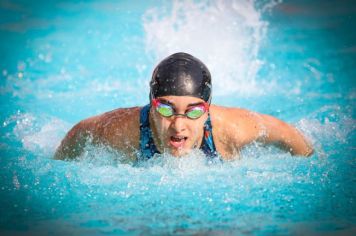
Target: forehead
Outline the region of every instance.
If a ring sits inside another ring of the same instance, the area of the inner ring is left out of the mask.
[[[204,103],[205,101],[199,98],[194,97],[190,96],[160,96],[162,97],[157,97],[157,99],[169,102],[172,105],[176,107],[186,107],[190,105],[201,104],[199,103]]]

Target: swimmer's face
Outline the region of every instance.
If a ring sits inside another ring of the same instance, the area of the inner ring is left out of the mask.
[[[160,152],[169,151],[174,156],[181,156],[187,154],[194,148],[199,148],[203,138],[204,128],[204,124],[208,117],[208,112],[206,112],[200,117],[196,119],[192,119],[182,116],[177,116],[165,117],[161,115],[153,108],[151,108],[152,119],[154,123],[153,130],[155,141]],[[204,100],[198,98],[187,96],[163,96],[158,98],[162,103],[169,104],[173,108],[175,113],[180,114],[185,114],[186,111],[195,106],[203,104]]]

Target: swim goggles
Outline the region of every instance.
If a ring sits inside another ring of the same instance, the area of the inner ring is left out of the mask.
[[[152,104],[155,109],[161,116],[166,117],[172,117],[173,115],[178,116],[184,116],[189,118],[190,119],[196,119],[200,118],[203,114],[209,110],[209,104],[205,102],[198,105],[194,106],[191,107],[186,110],[185,114],[179,114],[174,112],[174,108],[171,105],[163,103],[158,99],[152,99]]]

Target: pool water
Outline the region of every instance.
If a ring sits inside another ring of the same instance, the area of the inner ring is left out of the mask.
[[[285,1],[110,1],[18,1],[0,2],[0,97],[1,101],[0,174],[0,234],[52,235],[93,234],[168,235],[218,234],[227,235],[314,235],[328,234],[356,235],[355,121],[356,35],[355,31],[356,9],[352,1]],[[148,103],[148,85],[153,68],[163,58],[177,51],[189,52],[204,61],[211,70],[213,81],[213,103],[226,106],[240,107],[275,116],[292,124],[304,132],[315,148],[315,153],[309,158],[296,157],[272,147],[267,147],[254,143],[243,149],[240,158],[232,162],[210,163],[197,151],[180,160],[164,154],[137,166],[122,161],[124,155],[107,147],[88,146],[79,161],[67,162],[52,159],[54,151],[68,130],[76,123],[84,118],[120,107],[142,106]]]

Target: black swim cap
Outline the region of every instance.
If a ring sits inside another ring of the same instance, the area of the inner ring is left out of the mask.
[[[198,59],[189,54],[180,52],[181,53],[176,53],[166,58],[159,63],[153,72],[152,78],[150,84],[150,100],[156,97],[172,95],[179,96],[191,96],[200,98],[209,103],[211,99],[211,76],[207,67]]]

